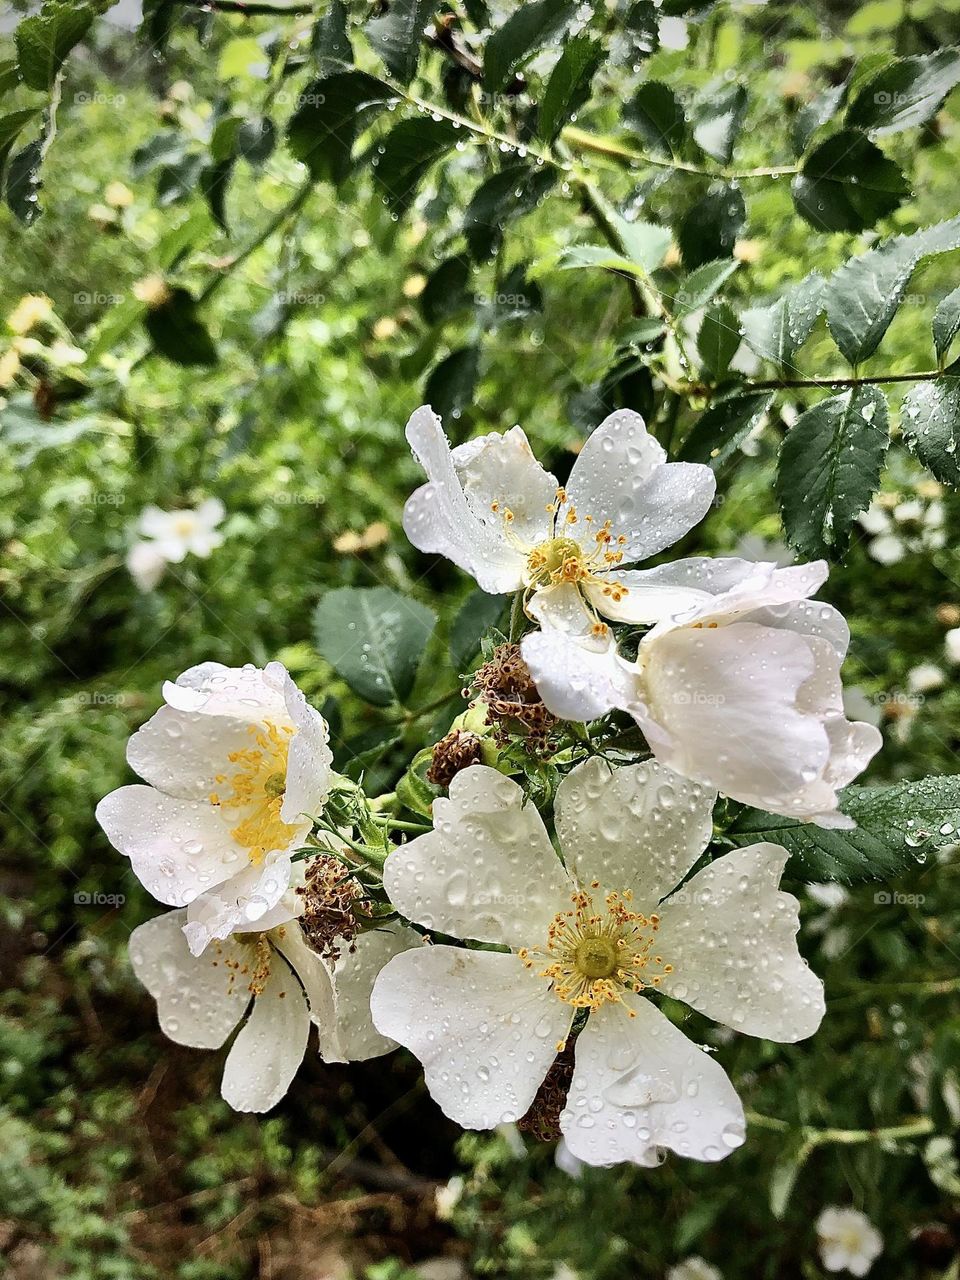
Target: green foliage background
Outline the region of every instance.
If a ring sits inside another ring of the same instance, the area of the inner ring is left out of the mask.
[[[660,1275],[685,1254],[700,1253],[730,1278],[820,1276],[812,1222],[824,1204],[860,1205],[886,1236],[876,1277],[957,1277],[960,1180],[953,1141],[960,1114],[960,864],[952,847],[919,856],[900,882],[854,888],[839,905],[824,906],[804,891],[804,950],[827,984],[828,1018],[812,1042],[789,1048],[739,1038],[718,1047],[753,1119],[747,1144],[718,1168],[671,1161],[657,1171],[589,1170],[573,1181],[534,1143],[521,1155],[505,1134],[457,1136],[419,1087],[416,1065],[399,1055],[350,1070],[308,1061],[287,1100],[266,1120],[234,1115],[218,1098],[219,1058],[167,1044],[124,959],[130,929],[156,911],[92,822],[97,799],[127,779],[124,740],[157,707],[161,681],[208,657],[231,663],[279,658],[332,721],[339,763],[387,790],[406,761],[450,723],[461,673],[445,647],[450,621],[470,588],[449,566],[416,555],[403,539],[398,515],[418,475],[402,438],[403,421],[425,395],[458,410],[449,420],[458,439],[521,422],[543,460],[563,475],[580,440],[612,404],[650,400],[643,357],[624,369],[623,334],[634,321],[627,282],[603,269],[555,270],[562,249],[597,241],[596,222],[578,190],[562,190],[511,223],[500,251],[469,276],[422,280],[462,251],[463,211],[482,172],[473,154],[457,152],[427,175],[412,209],[398,220],[364,170],[338,188],[320,181],[278,231],[234,265],[304,178],[282,143],[262,163],[236,162],[218,227],[188,156],[207,154],[214,116],[289,116],[284,77],[263,78],[264,62],[311,57],[311,17],[203,16],[177,6],[163,57],[99,21],[68,63],[57,127],[43,167],[42,216],[31,228],[0,212],[3,316],[27,293],[44,292],[87,361],[71,374],[50,375],[45,409],[23,388],[0,411],[0,822],[2,826],[0,1046],[0,1271],[19,1277],[313,1277],[342,1274],[399,1280],[427,1258],[461,1259],[467,1274],[549,1278],[562,1263],[587,1280]],[[687,94],[718,82],[749,87],[748,123],[735,148],[738,167],[792,163],[789,135],[801,107],[848,72],[960,38],[957,6],[882,0],[864,5],[720,5],[689,14],[689,47],[645,56],[642,69],[603,67],[576,125],[621,136],[622,85],[660,80]],[[825,594],[849,615],[854,638],[846,676],[882,713],[886,741],[871,781],[956,773],[959,697],[942,638],[960,619],[959,502],[946,491],[947,546],[879,565],[858,525]],[[314,649],[312,615],[324,590],[344,586],[389,585],[438,609],[442,623],[407,704],[382,715],[357,698]],[[817,231],[797,215],[786,177],[746,182],[746,221],[734,238],[742,266],[722,294],[737,311],[867,248],[871,234]],[[683,551],[729,552],[746,538],[782,538],[773,485],[777,451],[788,424],[825,394],[803,386],[783,393],[763,433],[719,468],[720,502]],[[930,124],[884,141],[912,190],[876,227],[884,237],[956,215],[960,101],[956,94]],[[122,565],[134,521],[147,502],[171,509],[216,494],[227,505],[226,543],[207,560],[174,565],[155,593],[139,594]],[[182,365],[153,352],[131,300],[135,283],[160,272],[205,300],[199,313],[219,352],[216,365]],[[904,374],[936,366],[929,317],[960,280],[956,254],[924,263],[878,352],[859,372]],[[611,203],[643,200],[643,215],[676,229],[711,181],[665,168],[630,169],[591,153],[592,177]],[[882,490],[907,496],[931,479],[897,440],[899,391],[892,387],[894,435]],[[820,319],[796,364],[817,379],[850,375]],[[427,52],[417,90],[436,103],[456,90],[447,54]],[[139,150],[167,130],[188,141],[161,185]],[[657,392],[661,439],[682,440],[704,401],[666,412]],[[390,536],[365,552],[337,551],[337,538],[382,521]],[[943,687],[911,694],[907,673],[926,661],[944,668]],[[433,1191],[456,1175],[464,1181],[457,1207],[438,1219]],[[130,208],[106,213],[105,189],[120,180],[134,193]],[[83,903],[83,894],[123,895],[117,909]],[[690,1014],[687,1029],[708,1042],[717,1034]]]

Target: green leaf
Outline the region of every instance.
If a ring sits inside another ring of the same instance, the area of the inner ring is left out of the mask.
[[[323,73],[331,69],[330,64],[352,64],[354,60],[353,52],[349,37],[349,16],[345,0],[330,0],[329,7],[314,27],[312,40],[314,57]]]
[[[537,207],[556,180],[556,175],[549,166],[537,167],[523,163],[510,166],[486,179],[475,192],[464,213],[464,232],[474,261],[480,262],[494,255],[501,242],[506,225]]]
[[[941,300],[936,309],[932,323],[934,340],[938,361],[942,363],[960,327],[960,288],[954,290]]]
[[[603,46],[586,34],[580,34],[568,42],[550,77],[540,105],[538,132],[540,137],[549,142],[553,141],[563,126],[588,98],[592,79],[603,56]]]
[[[705,263],[689,274],[678,289],[672,300],[678,317],[685,315],[702,307],[713,297],[738,268],[739,264],[736,260],[725,260]]]
[[[591,245],[571,246],[563,250],[556,261],[560,270],[593,267],[619,271],[638,276],[647,276],[661,265],[671,242],[671,234],[668,228],[656,224],[641,222],[630,223],[614,214],[611,220],[616,228],[625,252],[619,253],[606,245]]]
[[[390,0],[389,8],[383,16],[371,19],[366,25],[367,37],[375,53],[379,56],[390,75],[401,84],[407,85],[416,73],[425,28],[438,6],[435,0]]]
[[[199,174],[199,184],[214,219],[223,230],[229,232],[226,216],[226,197],[235,162],[232,158],[204,167]]]
[[[133,178],[138,179],[146,176],[160,168],[176,164],[182,161],[188,149],[187,139],[180,133],[170,130],[165,130],[137,148],[133,154],[131,168]]]
[[[459,136],[459,130],[451,121],[419,116],[399,122],[382,141],[380,152],[373,160],[373,168],[376,181],[385,194],[388,205],[394,213],[401,214],[408,209],[425,174],[436,161],[454,146]]]
[[[815,97],[798,111],[791,129],[791,140],[795,155],[802,156],[815,133],[832,119],[840,107],[846,95],[848,87],[847,81],[830,88]]]
[[[715,92],[704,96],[695,104],[693,112],[693,138],[705,153],[722,164],[727,164],[731,160],[734,147],[743,123],[747,105],[747,91],[741,84],[729,84]]]
[[[21,83],[16,61],[12,59],[5,59],[0,62],[0,96],[12,91]]]
[[[271,156],[276,144],[276,129],[270,117],[254,115],[242,121],[236,133],[235,148],[237,156],[254,166],[260,166]]]
[[[726,372],[740,344],[741,334],[738,319],[730,306],[724,302],[713,302],[706,310],[697,337],[697,349],[704,368],[715,379],[720,379]]]
[[[350,171],[353,145],[361,126],[383,110],[389,102],[396,100],[396,94],[382,81],[361,71],[346,71],[315,80],[300,97],[300,105],[288,124],[288,141],[292,154],[306,165],[315,178],[340,184]]]
[[[25,109],[10,113],[0,118],[0,177],[2,177],[6,164],[21,131],[39,112],[35,109]]]
[[[740,319],[745,340],[756,354],[783,369],[790,369],[796,353],[809,336],[824,306],[825,281],[818,272],[813,272],[772,304],[751,308],[742,312]]]
[[[960,444],[960,377],[946,377],[937,381],[920,382],[911,388],[905,397],[901,409],[901,431],[905,443],[938,480],[952,486],[960,486],[960,456],[957,451]]]
[[[472,405],[478,374],[480,352],[478,347],[472,345],[455,350],[430,371],[425,385],[423,397],[443,419],[459,419],[465,409]]]
[[[314,614],[315,639],[318,651],[357,694],[373,704],[383,706],[402,701],[411,690],[421,658],[436,624],[436,615],[421,603],[384,587],[364,588],[345,587],[324,592]]]
[[[30,226],[40,215],[42,211],[39,201],[39,193],[41,186],[40,169],[43,156],[42,143],[38,140],[31,143],[10,158],[6,171],[5,186],[5,196],[8,207],[25,226]]]
[[[768,840],[781,845],[802,864],[798,871],[811,880],[832,880],[855,883],[898,876],[910,868],[923,863],[931,851],[955,841],[960,824],[960,774],[874,787],[850,786],[840,792],[840,810],[858,822],[855,830],[828,829],[751,809],[741,814],[725,837],[739,847]]]
[[[509,76],[565,27],[577,10],[577,0],[535,0],[519,5],[505,23],[489,37],[484,56],[483,75],[485,91],[492,93],[502,90]]]
[[[687,435],[679,452],[679,458],[684,461],[699,462],[718,468],[733,454],[773,402],[774,395],[772,391],[739,394],[715,403],[701,416]]]
[[[915,268],[926,257],[960,248],[960,215],[909,235],[896,237],[863,255],[850,259],[841,266],[828,281],[825,297],[829,328],[842,354],[852,364],[859,364],[875,351],[899,306]]]
[[[656,51],[659,45],[659,14],[654,0],[634,0],[624,18],[618,40],[612,43],[609,56],[615,65],[627,64],[632,67]]]
[[[786,534],[792,546],[810,557],[840,553],[845,549],[853,519],[866,508],[879,485],[881,470],[889,442],[886,399],[875,386],[860,386],[824,400],[802,414],[785,437],[780,452],[776,486]]]
[[[478,655],[483,637],[491,628],[499,625],[505,614],[508,606],[504,596],[488,594],[477,588],[467,598],[455,617],[450,627],[449,646],[451,661],[457,673],[463,675],[468,671],[474,658]]]
[[[746,219],[746,206],[739,188],[725,184],[720,184],[711,188],[703,198],[692,205],[680,222],[677,237],[685,268],[692,270],[710,261],[731,257],[738,237]]]
[[[898,166],[888,158],[866,137],[856,130],[845,129],[825,140],[804,159],[800,173],[793,179],[792,192],[797,212],[818,231],[859,231],[873,226],[878,219],[892,212],[910,192],[910,187]]]
[[[44,4],[39,14],[21,21],[14,35],[19,73],[23,81],[29,88],[40,91],[49,90],[69,53],[86,35],[94,16],[93,10],[83,4],[53,1]]]
[[[472,269],[469,259],[461,255],[444,260],[430,275],[418,301],[421,312],[428,323],[436,324],[471,305],[472,297],[468,290]]]
[[[860,90],[847,110],[846,119],[848,124],[878,135],[892,134],[924,123],[937,113],[947,95],[960,81],[960,51],[956,48],[941,48],[932,53],[902,58],[881,69]]]
[[[624,109],[624,119],[641,137],[650,150],[658,154],[680,155],[688,132],[683,108],[673,91],[668,85],[658,81],[647,81],[642,84]]]
[[[166,301],[159,306],[148,309],[144,317],[145,327],[157,351],[175,363],[183,365],[211,365],[217,362],[217,352],[209,333],[198,316],[195,300],[185,288],[174,288]]]

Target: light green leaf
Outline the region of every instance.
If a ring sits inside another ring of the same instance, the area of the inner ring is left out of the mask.
[[[792,870],[811,880],[833,880],[852,883],[895,877],[925,862],[933,850],[956,841],[960,820],[960,774],[881,786],[850,786],[840,792],[840,810],[858,822],[855,830],[828,829],[751,809],[741,814],[724,837],[739,847],[769,840],[784,847],[801,864]]]
[[[786,534],[792,546],[810,557],[840,553],[845,549],[853,519],[867,507],[879,484],[880,474],[889,442],[886,399],[875,386],[859,386],[820,402],[800,416],[785,438],[780,451],[776,485]]]
[[[696,310],[705,305],[710,300],[737,269],[740,264],[735,260],[723,260],[705,263],[689,274],[678,289],[672,300],[678,317]]]
[[[902,58],[881,69],[861,89],[847,110],[846,123],[878,135],[892,134],[924,123],[936,114],[948,93],[960,82],[960,51],[956,48],[941,48],[932,53]]]
[[[84,4],[53,1],[43,5],[39,14],[21,21],[14,35],[19,73],[24,83],[32,90],[46,91],[51,87],[66,58],[72,50],[87,34],[94,17],[93,10]]]
[[[960,444],[960,377],[945,377],[937,381],[921,382],[912,387],[905,397],[901,409],[901,430],[904,441],[920,460],[941,482],[954,486],[960,486],[960,456],[957,451]]]
[[[706,309],[697,338],[697,347],[704,369],[715,379],[721,378],[726,372],[740,344],[741,334],[738,319],[731,307],[726,302],[714,302]]]
[[[326,592],[319,601],[314,618],[316,644],[319,652],[356,693],[371,703],[383,706],[403,701],[412,687],[421,658],[436,623],[436,615],[421,603],[384,587],[366,588],[345,587]]]
[[[833,275],[826,286],[825,299],[829,328],[843,356],[853,364],[859,364],[875,351],[894,316],[916,267],[925,257],[960,248],[960,215],[909,235],[899,236],[860,256],[847,260]]]

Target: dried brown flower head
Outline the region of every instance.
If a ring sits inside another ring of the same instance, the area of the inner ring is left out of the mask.
[[[558,721],[543,704],[518,644],[504,644],[497,648],[490,659],[477,670],[473,677],[473,688],[487,706],[487,721],[494,729],[494,740],[498,746],[505,746],[511,735],[522,734],[528,738],[531,750],[543,750]]]
[[[483,741],[477,734],[461,729],[453,729],[433,746],[432,762],[426,773],[427,780],[437,786],[447,787],[455,776],[464,769],[474,764],[482,762],[483,748]]]
[[[574,1071],[573,1043],[571,1039],[552,1064],[529,1109],[516,1125],[521,1131],[529,1133],[538,1140],[545,1142],[558,1140],[561,1135],[559,1123],[561,1113],[565,1106]]]
[[[363,888],[339,859],[331,854],[319,854],[308,862],[305,883],[296,889],[305,902],[300,921],[307,942],[320,956],[332,963],[336,962],[345,946],[349,952],[355,951],[355,939],[362,928],[356,912],[368,913],[372,905],[365,895]]]

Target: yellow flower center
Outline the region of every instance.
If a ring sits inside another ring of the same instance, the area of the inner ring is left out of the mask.
[[[297,828],[282,821],[280,816],[285,790],[289,738],[294,731],[292,726],[278,727],[270,722],[259,725],[250,725],[249,730],[253,743],[251,747],[229,753],[229,763],[239,766],[232,774],[219,774],[215,781],[228,787],[228,791],[211,793],[208,798],[210,804],[237,821],[229,834],[246,850],[251,864],[260,864],[268,851],[288,848],[295,836]]]
[[[550,924],[545,946],[520,950],[519,955],[526,968],[532,968],[541,959],[548,961],[538,975],[549,979],[557,997],[575,1008],[596,1010],[608,1003],[623,1003],[623,995],[657,987],[674,968],[655,952],[656,937],[660,922],[657,915],[645,915],[630,909],[631,894],[608,893],[598,906],[593,898],[600,885],[595,880],[588,891],[581,889],[571,895],[571,908],[558,913]],[[628,1016],[635,1017],[634,1011],[627,1009]]]

